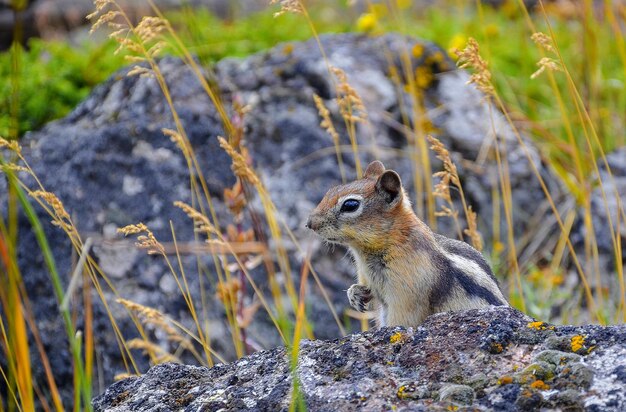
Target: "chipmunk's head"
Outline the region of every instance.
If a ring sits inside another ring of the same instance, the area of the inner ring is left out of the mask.
[[[374,161],[368,166],[362,179],[347,184],[334,187],[327,192],[323,199],[311,214],[306,224],[307,228],[311,229],[327,241],[346,245],[361,249],[375,250],[384,248],[389,242],[392,229],[397,228],[399,217],[408,213],[412,214],[409,202],[406,198],[399,175],[394,170],[386,170],[383,164],[379,161]]]

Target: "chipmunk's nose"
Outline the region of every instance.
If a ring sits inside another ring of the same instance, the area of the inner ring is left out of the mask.
[[[305,227],[314,231],[316,231],[319,227],[319,222],[312,216],[310,216],[307,221]]]

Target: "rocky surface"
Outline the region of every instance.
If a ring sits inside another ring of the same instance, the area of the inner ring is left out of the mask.
[[[359,333],[330,341],[302,341],[296,372],[304,402],[310,411],[351,410],[385,411],[392,410],[491,410],[508,411],[559,410],[620,411],[626,407],[626,326],[605,327],[591,326],[555,326],[533,320],[512,308],[495,308],[434,315],[417,329],[385,328],[372,332]],[[287,410],[291,402],[293,376],[290,372],[290,354],[282,347],[270,351],[260,352],[230,364],[208,368],[170,364],[156,366],[143,376],[126,379],[114,384],[93,402],[96,411],[162,411],[177,410],[194,411]]]
[[[164,260],[140,252],[116,234],[116,228],[144,221],[162,242],[172,242],[171,222],[181,243],[194,240],[192,222],[172,203],[177,200],[192,203],[187,165],[177,148],[161,131],[161,127],[173,128],[172,116],[156,80],[146,77],[127,77],[124,70],[100,86],[68,116],[23,139],[24,155],[46,188],[60,197],[83,239],[93,239],[92,253],[115,289],[103,288],[104,297],[125,339],[139,336],[125,309],[114,301],[119,296],[155,309],[192,329],[196,328],[186,304]],[[421,200],[425,194],[415,192],[414,147],[402,131],[401,122],[406,115],[413,124],[411,99],[391,78],[402,72],[403,54],[417,68],[421,94],[432,132],[450,149],[462,179],[467,199],[479,216],[479,227],[489,244],[493,220],[491,193],[494,187],[499,191],[493,144],[495,130],[509,165],[515,221],[515,239],[526,233],[533,242],[528,252],[548,251],[556,223],[549,213],[540,187],[529,166],[528,158],[501,115],[488,106],[482,95],[467,83],[467,73],[452,70],[454,65],[439,48],[430,43],[397,35],[374,37],[348,34],[323,36],[321,40],[329,63],[344,70],[367,108],[369,123],[356,129],[363,164],[377,157],[399,172],[413,199]],[[312,97],[319,94],[330,110],[344,147],[350,146],[335,100],[334,81],[315,41],[301,43],[286,44],[242,60],[229,59],[218,63],[207,77],[218,90],[230,115],[234,100],[249,107],[244,123],[246,144],[253,163],[276,206],[278,215],[293,231],[305,250],[310,247],[313,263],[338,315],[350,328],[358,325],[346,315],[345,289],[352,283],[354,268],[342,249],[326,250],[302,225],[328,188],[341,182],[332,139],[319,125],[320,119]],[[159,62],[176,108],[198,158],[221,224],[233,221],[222,200],[223,190],[234,183],[228,156],[219,147],[215,136],[224,134],[218,114],[192,72],[178,59],[166,58]],[[26,217],[20,217],[19,264],[46,350],[53,355],[51,361],[65,399],[72,399],[72,368],[57,306],[43,261]],[[236,357],[221,304],[215,297],[216,276],[210,256],[199,256],[202,276],[198,276],[198,261],[192,253],[182,255],[193,302],[202,302],[214,349],[227,360]],[[126,371],[105,307],[93,290],[96,357],[102,375],[93,381],[109,384],[115,374]],[[341,334],[317,285],[311,279],[307,297],[307,313],[317,338],[332,339]],[[65,234],[52,225],[45,227],[65,288],[76,257]],[[263,349],[281,344],[277,331],[261,309],[248,329],[248,337]],[[538,150],[526,140],[531,155],[559,206],[572,207],[552,173],[543,164]],[[151,340],[169,352],[178,348],[162,331],[148,328]],[[301,258],[289,240],[285,239],[295,280],[301,266]],[[349,180],[355,176],[354,160],[349,149],[342,154]],[[264,290],[268,289],[267,274],[262,266],[251,273]],[[6,182],[0,179],[0,213],[6,214]],[[450,219],[441,219],[437,231],[455,236]],[[133,351],[140,372],[147,370],[148,362],[138,349]],[[44,370],[35,362],[35,378],[44,380]],[[82,329],[82,309],[77,305],[77,327]],[[277,282],[284,286],[287,274],[278,272]],[[254,300],[249,287],[244,298],[247,305]],[[259,200],[252,199],[253,209],[260,213]],[[50,218],[39,208],[43,222]],[[252,226],[246,213],[245,229]],[[192,362],[193,358],[184,354],[182,360]],[[432,158],[435,171],[441,166]]]

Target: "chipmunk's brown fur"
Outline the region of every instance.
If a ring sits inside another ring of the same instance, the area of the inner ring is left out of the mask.
[[[380,325],[418,326],[428,316],[436,312],[456,311],[495,305],[507,305],[489,266],[480,253],[467,244],[433,233],[414,213],[402,187],[400,178],[395,171],[387,170],[381,162],[375,161],[369,165],[362,179],[343,185],[331,188],[310,216],[306,225],[327,241],[347,246],[354,257],[358,274],[358,283],[349,287],[348,296],[351,306],[360,311],[366,311],[371,304],[378,309]]]

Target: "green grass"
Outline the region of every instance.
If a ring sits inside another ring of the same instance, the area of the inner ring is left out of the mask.
[[[88,95],[91,90],[124,64],[124,59],[120,56],[112,56],[115,46],[111,41],[101,45],[85,44],[78,48],[59,41],[44,41],[40,39],[31,39],[26,50],[19,47],[19,77],[18,84],[19,106],[19,136],[28,131],[38,129],[51,120],[63,117],[83,99]],[[0,135],[8,136],[11,123],[10,97],[14,88],[11,80],[12,62],[10,52],[5,52],[0,55],[0,105]]]
[[[49,121],[63,117],[88,95],[93,88],[119,69],[129,64],[122,55],[113,54],[118,45],[113,40],[85,42],[77,46],[60,41],[48,41],[31,38],[26,49],[19,48],[19,135],[40,128]],[[225,22],[203,10],[196,11],[184,10],[167,14],[185,46],[206,66],[226,57],[243,57],[272,47],[279,42],[308,39],[311,35],[310,29],[297,16],[285,15],[276,20],[271,12],[256,14],[231,23]],[[12,68],[12,57],[10,52],[1,52],[0,57],[0,136],[8,136],[11,125],[11,96],[14,89],[11,78]],[[321,26],[325,32],[346,31],[351,27],[346,23],[330,22]]]

